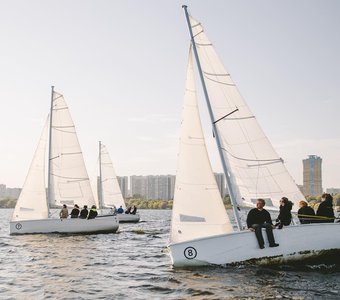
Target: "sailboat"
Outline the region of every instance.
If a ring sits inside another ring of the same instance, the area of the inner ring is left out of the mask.
[[[275,239],[279,247],[272,248],[266,243],[265,248],[260,250],[254,233],[245,229],[238,211],[239,207],[253,206],[258,198],[264,198],[269,207],[278,210],[280,197],[286,196],[294,203],[294,208],[298,210],[298,201],[304,198],[285,166],[283,160],[277,154],[229,75],[224,68],[201,24],[188,13],[187,6],[183,6],[191,38],[182,118],[177,171],[173,206],[169,249],[173,267],[211,265],[222,265],[254,262],[261,263],[278,263],[320,255],[330,250],[340,250],[340,223],[332,223],[293,225],[274,231]],[[195,59],[210,117],[214,136],[224,172],[237,226],[235,231],[222,203],[207,152],[198,107],[194,74],[193,55]]]
[[[98,196],[99,208],[103,209],[116,207],[117,208],[122,207],[125,213],[126,209],[126,205],[123,197],[121,191],[115,171],[108,151],[106,146],[99,141],[99,167],[98,190]],[[140,214],[128,214],[124,213],[122,214],[117,214],[117,217],[120,223],[135,223],[140,221]]]
[[[51,105],[49,117],[46,121],[26,179],[12,216],[10,223],[10,234],[55,233],[89,233],[116,232],[119,226],[118,218],[112,215],[88,220],[79,218],[61,219],[54,217],[49,207],[59,207],[65,204],[72,207],[77,204],[81,207],[86,205],[90,208],[95,202],[89,179],[73,121],[70,114],[69,109],[62,95],[54,91],[52,86]],[[47,196],[45,181],[45,168],[48,164],[48,175]],[[48,161],[45,160],[47,146],[48,148]]]

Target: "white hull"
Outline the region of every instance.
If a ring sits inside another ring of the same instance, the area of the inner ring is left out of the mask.
[[[138,214],[132,215],[134,214],[128,214],[122,213],[124,214],[117,214],[118,219],[120,223],[136,223],[140,221],[140,215]]]
[[[322,224],[313,224],[284,227],[282,230],[273,230],[276,243],[280,243],[280,247],[270,248],[267,241],[266,233],[263,229],[263,235],[266,242],[264,249],[260,249],[254,232],[247,231],[237,232],[229,234],[215,236],[169,245],[172,263],[174,267],[199,266],[211,264],[221,265],[238,263],[255,262],[262,264],[277,263],[294,260],[298,260],[320,254],[327,250],[340,250],[340,223],[324,223]]]
[[[119,225],[118,218],[112,214],[111,216],[99,217],[90,220],[77,218],[59,219],[45,219],[33,220],[11,221],[10,224],[10,234],[14,235],[23,234],[48,233],[102,233],[117,232]]]

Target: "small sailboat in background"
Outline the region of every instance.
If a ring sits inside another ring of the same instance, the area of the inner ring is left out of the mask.
[[[298,210],[298,201],[305,199],[285,167],[283,160],[279,157],[236,87],[230,76],[225,70],[205,32],[201,24],[188,14],[187,7],[183,5],[191,38],[181,129],[179,155],[172,215],[170,241],[169,248],[173,266],[196,266],[212,264],[226,264],[241,263],[257,260],[263,263],[281,262],[319,255],[328,251],[340,249],[340,223],[306,224],[286,227],[275,231],[275,239],[280,245],[280,247],[260,249],[254,233],[244,229],[238,210],[239,206],[254,206],[257,198],[263,198],[269,207],[278,210],[280,197],[288,197],[294,204],[294,210]],[[195,58],[212,125],[213,131],[227,183],[238,231],[234,231],[233,227],[222,203],[210,163],[202,130],[197,101],[193,63],[193,53]]]
[[[125,213],[126,209],[126,205],[123,197],[121,191],[115,171],[108,151],[106,146],[99,141],[99,165],[98,192],[98,205],[100,209],[107,209],[115,207],[118,209],[121,205]],[[128,222],[131,223],[135,223],[140,221],[140,215],[138,214],[122,213],[124,214],[117,214],[117,217],[120,223]]]
[[[112,215],[89,220],[77,218],[66,219],[52,218],[50,211],[50,207],[60,207],[65,204],[73,207],[75,203],[81,207],[86,205],[90,208],[95,202],[89,179],[74,124],[67,105],[62,95],[54,91],[52,86],[51,106],[49,118],[46,122],[41,137],[22,190],[13,213],[10,223],[10,234],[52,233],[56,232],[61,233],[89,233],[116,232],[119,226],[117,217]],[[46,166],[45,153],[48,145],[48,177],[47,196],[46,196],[45,173],[45,164]],[[48,126],[49,128],[49,138],[47,138],[48,134]]]

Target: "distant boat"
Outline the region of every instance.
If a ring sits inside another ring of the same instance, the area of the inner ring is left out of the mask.
[[[298,210],[298,201],[304,198],[286,168],[283,161],[277,154],[242,97],[230,76],[225,70],[205,32],[201,24],[188,14],[187,7],[183,5],[191,38],[184,103],[181,126],[180,145],[171,223],[171,233],[169,246],[172,263],[175,267],[216,264],[220,265],[251,262],[266,263],[281,262],[319,255],[328,251],[340,249],[340,223],[328,223],[285,226],[280,230],[274,230],[275,240],[281,246],[272,248],[266,244],[265,249],[260,249],[254,233],[244,229],[238,210],[238,206],[254,206],[257,198],[263,198],[270,208],[278,210],[280,197],[286,196],[294,203],[294,210]],[[213,174],[206,147],[197,102],[193,62],[194,54],[208,108],[214,135],[224,171],[238,229],[235,232],[226,212]]]
[[[86,219],[75,218],[61,219],[51,216],[50,206],[56,207],[60,207],[64,204],[72,207],[77,203],[80,207],[87,205],[90,209],[95,202],[74,125],[67,105],[62,95],[54,91],[52,86],[51,105],[49,123],[46,119],[45,125],[22,190],[13,213],[10,223],[10,234],[55,233],[89,233],[116,232],[119,226],[117,217],[112,215],[88,220]],[[46,196],[45,173],[45,165],[48,164],[48,179],[47,196]],[[47,144],[49,149],[48,154],[48,162],[44,161]],[[47,138],[48,134],[49,128],[49,138]]]
[[[115,207],[118,208],[121,206],[125,213],[126,209],[126,205],[123,197],[121,191],[115,171],[108,151],[106,146],[99,141],[99,167],[98,190],[98,200],[100,209],[106,209]],[[128,214],[124,213],[122,214],[117,214],[117,217],[120,223],[128,222],[131,223],[135,223],[140,221],[140,214]]]

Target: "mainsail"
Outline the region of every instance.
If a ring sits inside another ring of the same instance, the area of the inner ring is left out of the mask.
[[[101,163],[101,178],[101,182],[99,185],[99,202],[101,208],[107,208],[115,206],[118,208],[121,206],[125,211],[126,206],[123,198],[115,171],[110,157],[106,146],[100,143],[100,158],[99,162]]]
[[[180,142],[173,208],[172,213],[171,242],[174,243],[215,235],[228,233],[233,231],[232,227],[221,198],[211,166],[208,155],[202,130],[197,101],[191,50],[190,49],[187,71],[186,88],[184,98],[184,103],[182,115]]]
[[[30,168],[18,200],[13,213],[12,221],[26,220],[43,219],[48,218],[48,208],[46,195],[45,176],[45,156],[47,141],[48,118],[47,119],[36,150],[30,166]]]
[[[49,202],[50,204],[59,206],[63,204],[70,205],[77,204],[81,206],[86,205],[93,205],[95,202],[80,146],[77,136],[74,124],[71,117],[68,107],[62,95],[56,92],[53,92],[52,114],[51,115],[52,121],[50,142],[51,146],[51,155],[50,181]]]
[[[268,206],[278,207],[282,196],[288,197],[294,204],[293,211],[298,210],[298,202],[304,197],[285,167],[283,160],[278,155],[259,125],[255,117],[240,94],[230,75],[225,69],[216,53],[212,44],[205,33],[201,24],[190,16],[190,21],[204,77],[216,123],[217,129],[220,135],[225,159],[229,167],[230,177],[238,204],[246,206],[253,206],[257,198],[264,198]]]

